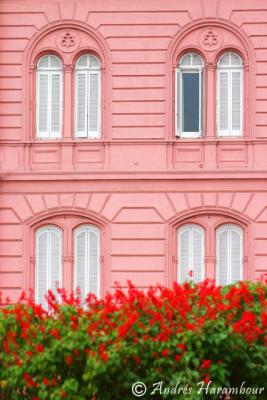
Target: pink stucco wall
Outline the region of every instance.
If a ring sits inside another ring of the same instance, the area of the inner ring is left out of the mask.
[[[100,0],[86,1],[26,0],[8,1],[2,0],[0,4],[0,159],[1,166],[0,223],[0,289],[14,299],[23,288],[33,287],[35,258],[34,249],[34,230],[45,223],[55,223],[64,230],[63,283],[71,290],[73,271],[73,228],[83,222],[96,223],[101,229],[101,293],[113,287],[116,280],[125,285],[127,278],[143,289],[158,282],[169,286],[177,277],[176,229],[183,222],[199,222],[210,231],[223,222],[235,222],[242,226],[245,232],[244,274],[246,279],[257,280],[267,273],[267,30],[267,3],[261,0],[168,0]],[[174,108],[174,72],[179,56],[188,49],[199,52],[205,61],[206,98],[205,125],[205,137],[200,139],[175,139]],[[74,140],[73,101],[73,65],[79,54],[88,49],[100,57],[102,68],[102,137],[98,140]],[[35,140],[35,68],[38,57],[46,52],[53,52],[60,57],[64,65],[64,97],[63,138],[59,140]],[[216,138],[216,63],[221,53],[227,49],[236,51],[242,56],[244,64],[244,134],[242,138]],[[215,260],[214,239],[206,243],[206,275],[214,278]],[[66,31],[77,38],[72,52],[63,48],[58,39]],[[207,29],[212,30],[219,38],[217,46],[210,48],[202,40]]]

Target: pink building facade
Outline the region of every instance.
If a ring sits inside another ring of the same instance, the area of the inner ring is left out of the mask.
[[[84,296],[89,290],[101,295],[114,288],[116,281],[125,286],[128,279],[143,289],[158,283],[169,286],[175,281],[213,279],[222,285],[241,279],[259,281],[267,274],[267,5],[262,0],[187,0],[171,0],[164,2],[157,0],[62,1],[50,0],[2,0],[0,6],[0,161],[1,165],[0,218],[0,288],[4,294],[16,299],[22,289],[33,288],[38,302],[42,301],[45,291],[59,284],[70,290],[79,285]]]

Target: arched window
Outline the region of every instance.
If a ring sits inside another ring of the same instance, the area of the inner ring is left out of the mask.
[[[243,63],[241,57],[237,54],[233,52],[226,52],[220,58],[217,67],[217,131],[219,136],[242,136],[243,114]]]
[[[75,65],[75,136],[81,138],[96,138],[100,137],[100,103],[101,99],[100,80],[100,64],[98,59],[92,54],[86,54],[81,56],[80,56]]]
[[[97,227],[90,225],[83,225],[75,230],[74,234],[75,248],[74,282],[74,288],[80,287],[81,295],[81,299],[84,301],[88,293],[92,293],[99,297],[100,293],[100,232]]]
[[[36,114],[37,138],[61,138],[62,122],[62,102],[63,80],[62,78],[63,74],[61,61],[54,55],[45,55],[38,60],[36,75],[36,91],[37,95],[36,102]]]
[[[178,281],[182,283],[188,280],[191,280],[195,282],[199,282],[205,279],[204,259],[205,255],[205,233],[203,228],[198,225],[194,224],[188,224],[180,227],[177,232],[178,236],[177,240],[178,244]]]
[[[62,233],[60,229],[54,226],[46,226],[37,230],[35,238],[36,252],[35,288],[36,298],[36,302],[43,305],[46,309],[47,305],[45,298],[46,293],[50,289],[57,295],[56,289],[62,285]]]
[[[243,229],[236,225],[232,224],[221,225],[217,230],[216,241],[216,256],[217,262],[216,269],[216,278],[217,284],[221,285],[225,285],[230,284],[243,279]]]
[[[200,137],[202,133],[203,121],[203,95],[204,91],[203,84],[203,61],[199,55],[195,53],[186,53],[180,60],[176,75],[176,135],[182,137]]]

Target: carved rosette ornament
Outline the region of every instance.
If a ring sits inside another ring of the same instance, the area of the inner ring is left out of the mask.
[[[222,46],[223,40],[222,33],[217,30],[211,27],[202,31],[199,36],[199,43],[202,48],[207,51],[214,51],[218,49]]]
[[[80,43],[80,38],[77,32],[73,30],[63,30],[57,37],[56,42],[56,46],[63,52],[68,53],[72,52],[77,49]]]

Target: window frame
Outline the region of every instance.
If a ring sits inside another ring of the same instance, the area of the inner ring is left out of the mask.
[[[90,52],[87,52],[79,55],[74,64],[74,120],[74,139],[78,140],[81,139],[100,139],[102,135],[101,133],[102,127],[101,128],[102,116],[102,92],[101,61],[98,56]],[[82,75],[85,74],[86,78],[86,107],[87,115],[86,122],[86,131],[82,134],[79,135],[77,128],[77,123],[78,119],[77,117],[78,109],[77,105],[78,93],[78,88],[77,79],[78,75]],[[90,75],[97,75],[98,79],[98,126],[96,131],[90,132],[89,126],[90,122],[89,114],[90,94]],[[85,56],[91,56],[95,58],[98,63],[98,67],[86,67],[82,68],[77,66],[80,59]]]
[[[62,62],[58,56],[52,53],[48,53],[41,56],[38,60],[36,67],[35,79],[36,85],[36,109],[35,113],[36,117],[36,140],[47,140],[62,139],[63,115],[63,102],[64,82],[63,67]],[[39,120],[40,114],[39,110],[40,102],[40,75],[44,75],[48,76],[48,91],[47,122],[48,128],[47,132],[40,132],[40,127]],[[60,89],[59,112],[59,131],[52,131],[51,121],[52,117],[52,106],[51,108],[52,100],[51,94],[52,88],[52,75],[59,75],[60,79]],[[55,57],[60,63],[60,68],[52,67],[39,67],[40,62],[43,58],[48,57],[50,58],[51,56]]]
[[[217,90],[216,101],[216,133],[217,137],[244,137],[244,89],[245,91],[244,84],[244,65],[242,57],[238,53],[234,51],[224,51],[220,56],[217,62],[216,69],[216,86]],[[223,73],[227,73],[228,77],[228,130],[220,130],[220,75]],[[233,101],[232,90],[232,77],[234,72],[239,72],[240,74],[240,130],[232,130],[232,119],[233,109],[232,105]],[[221,58],[228,54],[231,58],[231,53],[237,56],[241,61],[241,65],[231,65],[223,66],[219,65]]]
[[[175,70],[175,133],[176,137],[185,138],[202,138],[203,136],[204,113],[205,107],[205,87],[204,66],[204,62],[202,57],[198,53],[194,52],[185,52],[182,56],[179,61],[178,67]],[[182,128],[183,126],[183,82],[182,75],[185,74],[195,73],[198,72],[199,78],[199,86],[198,84],[199,92],[199,120],[198,122],[199,126],[199,130],[196,132],[184,132]],[[197,55],[201,61],[202,65],[193,65],[192,60],[193,55]],[[188,55],[190,55],[191,65],[181,65],[181,61]]]

